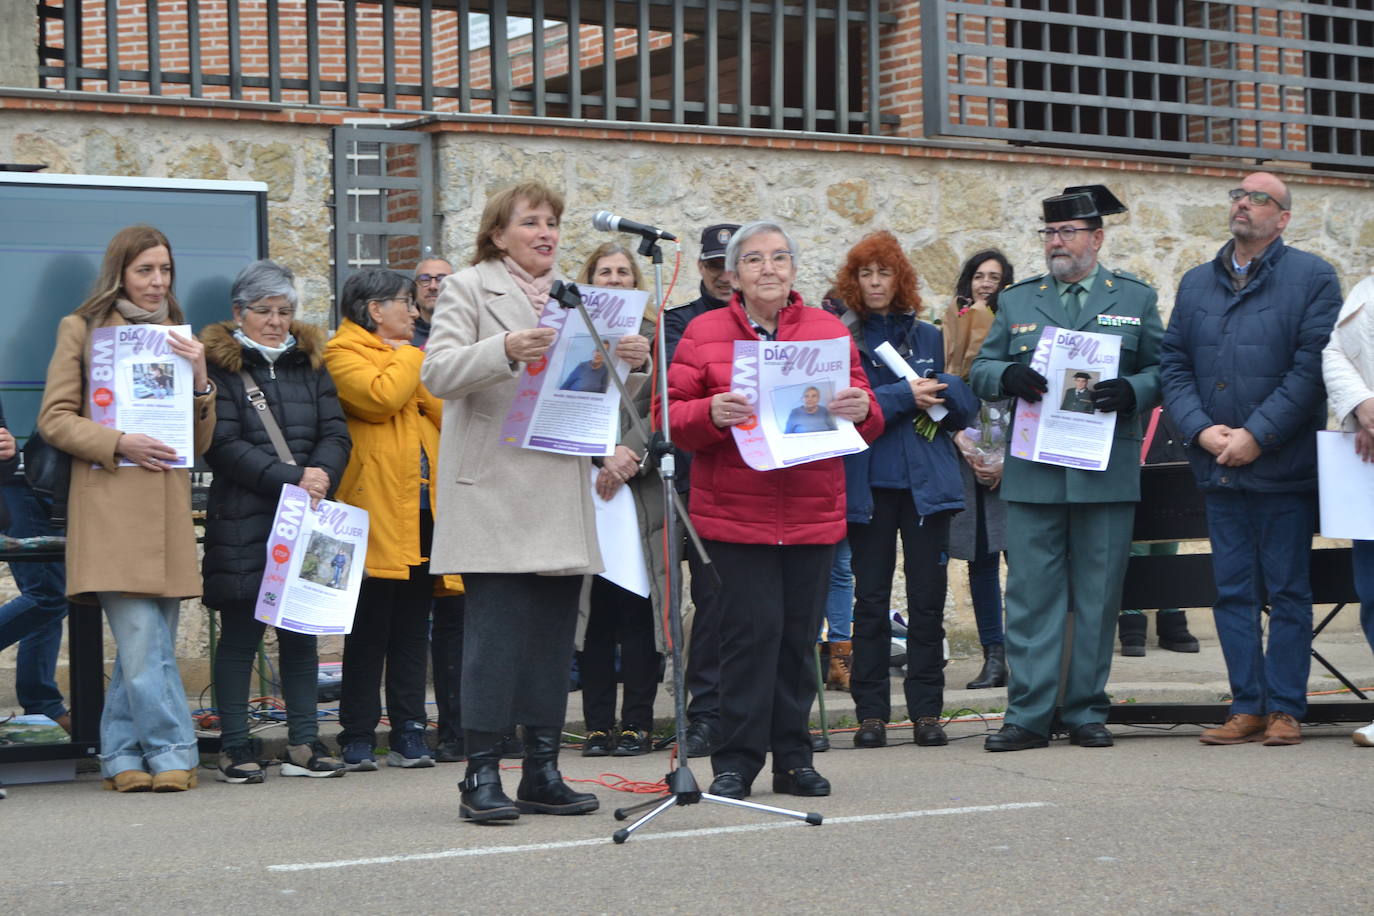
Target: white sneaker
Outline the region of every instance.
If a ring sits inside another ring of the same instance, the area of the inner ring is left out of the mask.
[[[1374,723],[1355,730],[1352,734],[1352,738],[1355,745],[1366,747],[1374,747]]]

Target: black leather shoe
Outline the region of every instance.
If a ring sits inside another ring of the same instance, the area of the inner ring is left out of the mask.
[[[773,774],[773,792],[805,797],[813,797],[828,796],[831,791],[831,784],[812,767],[798,767],[785,772]]]
[[[877,748],[886,746],[886,723],[876,718],[863,719],[860,727],[854,735],[853,742],[854,746],[860,748]]]
[[[914,741],[919,746],[942,746],[947,745],[948,739],[937,717],[920,717],[914,727]]]
[[[440,741],[435,749],[434,758],[436,762],[463,762],[466,758],[462,739]]]
[[[687,757],[692,758],[697,758],[709,756],[713,749],[712,729],[709,723],[704,720],[699,719],[690,722],[686,731],[686,741]]]
[[[499,748],[500,758],[505,759],[523,759],[526,754],[526,750],[518,735],[513,731],[510,733],[502,736]]]
[[[1113,735],[1103,723],[1086,723],[1073,730],[1070,736],[1071,743],[1082,747],[1094,748],[1111,747],[1115,744]]]
[[[519,818],[519,808],[503,793],[499,768],[499,757],[487,762],[469,763],[469,771],[465,778],[458,784],[461,791],[460,808],[460,817],[478,822],[501,820],[514,820]]]
[[[748,797],[751,793],[751,787],[742,774],[734,772],[723,772],[715,775],[708,790],[708,794],[735,799],[742,799]]]
[[[966,684],[966,689],[978,689],[1001,688],[1006,686],[1007,674],[1007,667],[1005,655],[1005,647],[1003,642],[983,647],[984,661],[982,668],[977,676],[971,681]]]
[[[557,727],[536,727],[525,726],[524,733],[526,755],[522,768],[522,777],[517,789],[515,805],[522,814],[575,815],[589,813],[598,809],[599,801],[594,794],[577,792],[567,785],[556,766],[561,745],[562,731]]]
[[[813,753],[822,753],[828,751],[831,747],[829,740],[823,733],[812,733],[810,736],[810,741]]]
[[[985,741],[985,750],[994,752],[1011,751],[1048,747],[1048,739],[1019,726],[1007,723],[1003,725],[999,731],[988,736]]]

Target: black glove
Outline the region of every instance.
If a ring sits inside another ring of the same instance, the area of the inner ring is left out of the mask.
[[[1092,389],[1091,395],[1095,410],[1102,412],[1128,412],[1136,406],[1136,395],[1130,383],[1124,379],[1117,378],[1097,382]]]
[[[1007,393],[1031,403],[1040,401],[1048,386],[1045,377],[1038,372],[1020,363],[1011,363],[1004,372],[1001,378],[1002,389]]]

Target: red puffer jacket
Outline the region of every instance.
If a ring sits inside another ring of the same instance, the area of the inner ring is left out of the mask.
[[[692,452],[690,515],[702,537],[725,542],[780,545],[836,543],[846,535],[845,479],[842,458],[831,458],[769,471],[755,471],[742,460],[730,430],[717,427],[710,419],[710,399],[716,394],[730,390],[734,341],[756,339],[737,294],[726,307],[703,313],[690,322],[676,350],[669,371],[669,395],[672,436],[679,447]],[[796,291],[791,293],[789,303],[778,314],[777,341],[836,339],[850,336],[840,320],[823,310],[805,307]],[[868,443],[882,434],[883,418],[860,362],[859,353],[850,342],[851,385],[867,392],[871,404],[869,416],[856,428]]]

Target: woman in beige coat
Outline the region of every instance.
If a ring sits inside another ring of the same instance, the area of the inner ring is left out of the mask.
[[[202,594],[190,502],[189,462],[178,460],[175,450],[151,436],[105,427],[92,420],[86,389],[93,329],[134,324],[179,325],[185,318],[172,290],[174,270],[170,243],[160,231],[145,225],[122,229],[109,243],[93,294],[60,324],[38,421],[43,439],[72,456],[67,549],[67,592],[75,600],[98,601],[104,608],[117,645],[116,662],[106,696],[101,725],[101,763],[107,787],[120,791],[181,791],[195,786],[199,752],[174,653],[180,600]],[[171,332],[170,349],[191,363],[195,454],[207,448],[215,425],[214,395],[200,342]]]
[[[476,821],[507,820],[524,813],[579,814],[597,809],[595,795],[574,792],[564,782],[557,768],[582,576],[602,569],[589,487],[590,467],[586,458],[520,448],[500,442],[500,430],[525,365],[540,366],[557,333],[536,323],[558,274],[556,262],[563,197],[540,182],[527,182],[492,195],[483,212],[472,266],[444,280],[420,376],[431,393],[444,399],[432,570],[462,573],[466,591],[461,718],[468,761],[460,805],[460,816]],[[525,727],[526,758],[515,802],[501,789],[499,741],[516,722]],[[627,334],[617,346],[616,355],[636,367],[648,357],[648,340]]]

